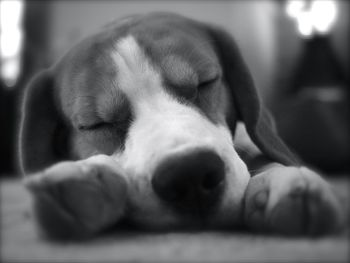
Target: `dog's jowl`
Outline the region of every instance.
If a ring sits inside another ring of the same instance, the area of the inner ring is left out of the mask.
[[[232,37],[219,28],[172,14],[155,13],[135,16],[112,23],[81,42],[52,67],[40,73],[29,83],[24,97],[19,142],[19,155],[22,171],[26,174],[25,183],[33,195],[36,218],[44,233],[59,238],[88,237],[124,220],[137,227],[166,230],[179,229],[233,228],[244,225],[254,230],[287,234],[319,234],[331,232],[341,226],[342,216],[338,202],[329,185],[317,174],[303,166],[277,135],[272,119],[260,101],[248,70]],[[255,159],[262,156],[267,160],[258,169],[254,166],[254,177],[250,173]]]

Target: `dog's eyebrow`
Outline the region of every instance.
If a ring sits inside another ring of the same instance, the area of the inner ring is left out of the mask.
[[[196,72],[190,64],[185,59],[175,55],[168,55],[168,56],[163,59],[162,58],[161,66],[164,71],[165,77],[167,81],[176,86],[196,86],[198,83],[198,76]]]
[[[84,95],[78,95],[74,100],[72,116],[71,117],[75,125],[84,125],[88,126],[94,124],[100,120],[97,113],[96,108],[96,104],[94,96]]]
[[[211,63],[205,63],[204,65],[198,66],[198,74],[199,82],[204,82],[209,81],[220,76],[221,76],[221,70],[219,66]]]
[[[88,126],[94,124],[98,122],[105,122],[112,123],[120,121],[125,119],[129,116],[130,112],[129,104],[125,95],[113,88],[109,88],[100,93],[95,96],[84,95],[80,95],[75,98],[74,107],[72,117],[73,122],[77,125],[81,125]]]
[[[109,89],[98,96],[96,104],[97,113],[101,118],[107,122],[116,122],[124,120],[129,117],[131,111],[130,108],[129,102],[125,94],[121,92],[118,88],[114,87],[109,87]]]

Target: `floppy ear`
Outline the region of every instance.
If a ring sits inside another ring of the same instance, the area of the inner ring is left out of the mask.
[[[54,91],[54,82],[50,71],[46,70],[36,75],[30,82],[25,91],[22,103],[22,107],[18,147],[19,145],[19,165],[22,173],[30,173],[46,167],[58,161],[63,160],[68,158],[67,153],[67,145],[69,136],[67,127],[64,123],[61,113],[57,110]]]
[[[283,142],[278,135],[271,117],[260,101],[257,91],[254,86],[253,80],[234,40],[229,34],[221,29],[208,26],[208,28],[217,50],[216,50],[220,57],[224,72],[224,76],[229,86],[238,115],[239,120],[244,122],[248,133],[253,141],[265,155],[274,161],[287,165],[298,165],[299,161]]]

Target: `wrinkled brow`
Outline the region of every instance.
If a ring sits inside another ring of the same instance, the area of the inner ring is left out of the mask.
[[[168,55],[162,60],[161,64],[161,68],[163,69],[165,81],[170,83],[176,86],[196,86],[198,83],[198,76],[194,68],[190,64],[189,62],[179,56],[173,55]]]
[[[95,96],[91,95],[79,95],[74,98],[72,119],[76,124],[83,123],[87,125],[93,124],[99,121],[110,123],[118,122],[130,116],[130,108],[129,103],[125,95],[115,87],[111,86],[111,87],[99,90]]]

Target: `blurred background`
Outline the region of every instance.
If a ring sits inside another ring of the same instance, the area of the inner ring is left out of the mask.
[[[16,142],[19,114],[19,102],[25,85],[32,75],[53,63],[78,41],[112,20],[126,15],[154,11],[170,11],[203,21],[220,25],[234,36],[251,71],[257,87],[267,106],[275,115],[280,133],[289,146],[302,157],[305,162],[322,171],[332,174],[345,173],[349,171],[349,104],[349,1],[288,1],[284,0],[274,1],[203,1],[199,0],[181,1],[170,0],[158,1],[125,1],[38,1],[0,0],[0,59],[0,175],[9,176],[17,174],[16,161]]]

